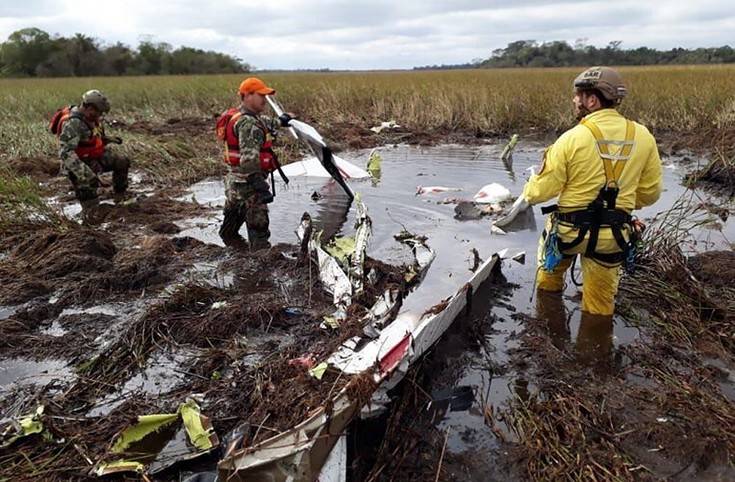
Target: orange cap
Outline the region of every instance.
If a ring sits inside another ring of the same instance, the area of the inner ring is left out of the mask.
[[[276,91],[268,86],[261,80],[255,77],[251,77],[244,80],[240,85],[238,90],[240,94],[258,93],[264,95],[270,95],[275,93]]]

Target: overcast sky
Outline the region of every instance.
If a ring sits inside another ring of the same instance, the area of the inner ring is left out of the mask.
[[[232,54],[261,69],[329,68],[336,69],[383,69],[468,62],[475,58],[487,58],[493,50],[515,40],[530,39],[541,41],[586,39],[589,44],[603,46],[614,40],[623,40],[622,48],[646,46],[662,49],[735,45],[735,4],[734,0],[662,1],[633,0],[585,1],[486,0],[482,1],[393,0],[349,1],[323,0],[224,0],[208,1],[186,0],[0,0],[0,40],[19,28],[33,26],[66,36],[80,31],[109,43],[121,41],[134,47],[144,38]]]

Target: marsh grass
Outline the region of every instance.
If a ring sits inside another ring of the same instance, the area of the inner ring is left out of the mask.
[[[12,233],[20,225],[50,225],[61,229],[71,225],[70,221],[61,210],[47,202],[38,184],[29,177],[16,174],[13,170],[4,165],[0,165],[0,234],[4,235]]]
[[[286,108],[334,136],[340,136],[340,129],[330,130],[333,125],[357,126],[363,129],[392,118],[412,132],[430,133],[437,139],[457,133],[480,137],[504,136],[516,132],[526,135],[554,136],[574,124],[571,108],[571,83],[579,69],[550,69],[522,69],[400,72],[302,73],[266,73],[258,74],[277,89],[279,99]],[[236,90],[242,75],[213,75],[209,76],[185,76],[34,79],[0,79],[0,114],[3,124],[0,134],[0,164],[21,157],[57,158],[57,142],[47,130],[48,120],[58,107],[79,102],[80,94],[91,87],[103,90],[112,101],[108,134],[122,136],[126,142],[119,149],[158,186],[181,186],[222,172],[220,148],[214,136],[214,116],[237,102]],[[621,69],[632,94],[623,104],[622,112],[659,133],[685,134],[704,147],[711,142],[719,131],[732,129],[735,119],[735,66],[630,67]],[[128,129],[131,124],[163,125],[177,119],[198,120],[196,128],[164,135]],[[291,154],[295,146],[286,146]]]

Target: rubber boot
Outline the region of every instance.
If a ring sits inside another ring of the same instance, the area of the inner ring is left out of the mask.
[[[248,229],[248,237],[251,246],[251,250],[255,250],[266,249],[271,247],[269,240],[270,234],[269,230],[262,231],[250,229]]]
[[[225,207],[224,212],[224,219],[222,225],[219,230],[219,235],[226,246],[234,247],[239,249],[248,247],[248,242],[238,233],[245,221],[245,217],[241,209],[230,207]]]
[[[92,226],[101,224],[104,220],[104,213],[100,210],[99,199],[96,197],[86,199],[80,202],[81,208],[82,225]]]
[[[116,194],[124,193],[128,187],[128,176],[130,164],[130,160],[127,158],[118,158],[113,168],[113,189]]]

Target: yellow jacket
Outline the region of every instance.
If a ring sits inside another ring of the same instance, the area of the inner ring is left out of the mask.
[[[557,197],[560,211],[567,212],[586,208],[597,196],[606,181],[603,163],[597,151],[596,139],[587,127],[580,124],[561,135],[553,145],[546,150],[540,172],[530,178],[525,187],[522,195],[531,205],[545,202]],[[635,123],[635,141],[630,159],[626,161],[618,182],[619,192],[615,206],[630,213],[635,209],[650,205],[659,199],[663,187],[661,164],[655,140],[645,126]],[[614,109],[601,109],[586,116],[585,120],[592,121],[601,131],[605,139],[623,141],[626,134],[626,119]],[[603,252],[619,252],[610,229],[601,229],[596,251]],[[576,230],[570,226],[559,225],[559,233],[565,243],[576,238]],[[571,252],[584,252],[586,242],[576,248]]]

